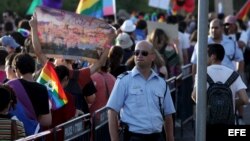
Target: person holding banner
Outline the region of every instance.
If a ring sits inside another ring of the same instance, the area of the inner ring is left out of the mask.
[[[75,99],[77,100],[85,100],[85,98],[88,103],[89,104],[93,103],[95,99],[95,95],[93,94],[97,91],[94,88],[92,81],[90,76],[98,70],[106,61],[109,51],[109,47],[105,47],[103,53],[100,58],[99,61],[96,62],[87,68],[82,68],[78,70],[78,73],[77,82],[79,86],[76,87],[80,87],[82,93],[84,91],[88,93],[86,96],[85,92],[83,95],[86,97],[84,98],[80,99],[78,98]],[[40,42],[38,37],[37,22],[36,16],[34,15],[29,22],[31,27],[31,34],[34,51],[39,60],[43,67],[45,65],[48,60],[44,53],[42,51]],[[70,71],[69,79],[73,79],[75,75],[74,75],[76,71],[73,71],[72,66],[72,60],[69,60],[61,58],[55,58],[55,62],[54,64],[55,66],[62,65],[66,66]],[[87,91],[86,88],[87,85],[89,87]],[[111,36],[110,40],[114,39]],[[81,110],[80,107],[76,107]],[[71,93],[72,95],[72,92],[68,92]],[[88,112],[83,111],[86,113]]]

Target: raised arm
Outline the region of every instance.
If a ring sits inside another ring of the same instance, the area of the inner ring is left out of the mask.
[[[106,62],[109,51],[109,48],[105,48],[104,51],[101,56],[99,60],[92,65],[90,67],[90,71],[91,75],[95,73],[96,71],[100,69],[102,65]]]
[[[38,38],[37,22],[36,16],[34,15],[29,22],[31,29],[31,36],[33,48],[35,53],[39,60],[42,65],[43,67],[47,61],[47,57],[45,55],[42,51],[40,42]]]

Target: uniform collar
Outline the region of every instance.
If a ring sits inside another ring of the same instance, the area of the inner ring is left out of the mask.
[[[223,34],[222,36],[222,40],[221,40],[220,44],[223,44],[229,41],[227,40],[230,40],[229,37]],[[214,43],[214,41],[211,36],[209,36],[208,41],[208,43]]]
[[[136,67],[136,65],[131,71],[132,77],[135,77],[136,75],[140,75],[140,73]],[[159,78],[157,77],[159,77],[157,73],[152,69],[151,68],[151,72],[152,72],[148,79],[149,80],[155,77]]]

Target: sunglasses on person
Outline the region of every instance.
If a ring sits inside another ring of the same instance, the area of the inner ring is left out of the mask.
[[[229,23],[226,23],[225,22],[224,27],[228,27],[232,24]]]
[[[141,55],[146,57],[147,55],[148,57],[149,52],[144,50],[135,50],[134,53],[135,56],[139,56],[140,53]]]

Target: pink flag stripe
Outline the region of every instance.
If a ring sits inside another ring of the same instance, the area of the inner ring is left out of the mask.
[[[111,6],[107,7],[104,7],[103,9],[103,13],[105,16],[110,15],[114,15],[113,7]]]

